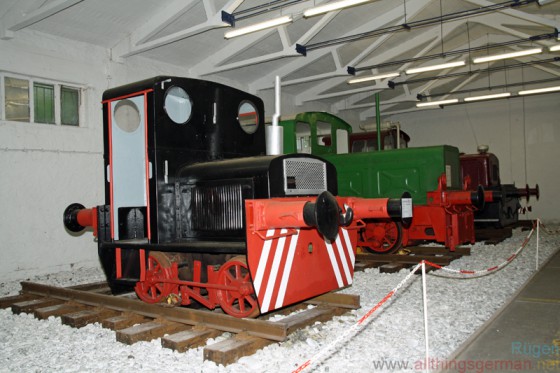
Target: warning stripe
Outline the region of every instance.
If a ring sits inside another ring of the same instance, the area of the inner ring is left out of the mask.
[[[324,240],[333,271],[339,287],[342,287],[351,284],[353,281],[353,272],[355,257],[349,236],[346,230],[342,229],[344,239],[344,243],[338,234],[334,244],[336,247],[336,253],[332,242],[325,238]],[[344,272],[344,276],[346,280],[346,284],[342,277],[342,272]]]
[[[259,300],[261,312],[264,313],[283,306],[288,288],[300,236],[300,230],[295,230],[295,234],[287,235],[288,229],[275,230],[271,229],[266,232],[266,236],[256,270],[254,285],[255,292]],[[350,237],[347,231],[343,229],[334,242],[324,239],[326,250],[338,287],[343,287],[352,284],[355,258]]]
[[[263,313],[268,312],[274,289],[276,284],[280,263],[282,259],[286,237],[284,236],[279,238],[277,248],[276,248],[271,270],[270,271],[270,276],[268,280],[264,296],[261,307],[261,312]],[[287,231],[287,229],[281,229],[280,234],[285,234]]]
[[[326,245],[327,251],[336,280],[339,287],[343,287],[344,286],[341,275],[339,266],[338,265],[331,242],[326,239],[324,241]]]
[[[342,229],[343,237],[344,235],[344,240],[346,244],[347,251],[349,255],[351,263],[352,268],[354,268],[355,260],[355,256],[353,248],[349,235],[348,231],[346,229]]]
[[[343,267],[344,273],[346,277],[346,285],[348,285],[352,283],[352,276],[349,269],[347,257],[346,257],[342,243],[340,238],[341,234],[338,234],[335,243],[338,250],[338,253]]]
[[[262,252],[260,257],[256,275],[253,284],[256,294],[259,294],[262,282],[266,268],[266,263],[270,254],[270,251],[273,240],[270,239],[265,241]],[[275,231],[274,229],[269,229],[266,234],[267,238],[273,236]]]
[[[285,263],[281,281],[279,291],[275,305],[275,308],[279,308],[283,306],[284,299],[286,292],[288,281],[291,271],[293,260],[295,255],[295,251],[299,237],[300,230],[297,230],[297,232],[291,239],[290,245],[288,251],[286,263]]]

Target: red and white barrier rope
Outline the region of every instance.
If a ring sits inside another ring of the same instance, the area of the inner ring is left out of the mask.
[[[443,270],[444,272],[448,272],[456,274],[466,275],[473,276],[483,276],[489,274],[487,273],[498,271],[512,262],[527,245],[529,242],[537,226],[538,230],[539,221],[537,220],[533,226],[533,227],[519,248],[508,258],[505,261],[498,265],[482,270],[455,269],[444,267],[426,260],[426,264],[432,267]],[[538,243],[537,245],[537,268],[538,266]],[[436,276],[443,277],[447,277],[439,274]],[[449,278],[455,278],[454,276]]]
[[[316,364],[321,362],[333,347],[355,335],[359,330],[365,326],[368,319],[392,297],[396,294],[399,290],[414,274],[422,265],[420,262],[403,280],[380,301],[364,315],[352,326],[330,343],[328,345],[297,368],[291,373],[298,373],[308,368],[313,364]]]
[[[546,233],[549,234],[560,234],[560,229],[551,230],[544,224],[539,220],[538,220],[540,224],[541,229]]]
[[[450,269],[425,260],[415,266],[403,280],[380,301],[364,315],[353,325],[324,348],[301,365],[291,373],[299,373],[312,366],[312,364],[317,364],[321,362],[333,347],[355,335],[358,331],[366,325],[366,321],[404,286],[416,272],[422,266],[422,274],[424,305],[424,317],[426,353],[426,363],[429,357],[428,342],[427,305],[425,274],[425,266],[428,265],[438,269],[456,274],[474,276],[481,276],[486,275],[492,272],[496,272],[511,263],[528,244],[536,228],[537,230],[537,270],[538,268],[538,249],[539,229],[541,222],[537,219],[534,224],[532,229],[519,248],[507,259],[501,264],[482,270],[478,270]],[[451,278],[459,278],[457,277],[448,277]]]

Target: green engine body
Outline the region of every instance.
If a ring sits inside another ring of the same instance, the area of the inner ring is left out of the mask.
[[[442,174],[446,174],[446,184],[448,190],[462,190],[462,185],[460,171],[459,150],[455,147],[447,145],[386,150],[370,152],[348,153],[349,145],[347,140],[351,131],[351,126],[341,119],[331,114],[319,112],[300,113],[293,119],[279,122],[284,128],[284,153],[305,152],[321,156],[334,164],[337,170],[338,187],[339,195],[369,198],[400,198],[404,192],[410,192],[414,204],[427,205],[427,192],[438,190],[438,179]],[[343,131],[347,131],[346,142],[346,154],[340,154],[344,140]]]

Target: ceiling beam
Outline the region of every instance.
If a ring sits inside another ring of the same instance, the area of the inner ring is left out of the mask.
[[[298,94],[295,98],[296,105],[300,105],[306,102],[318,100],[330,95],[321,93],[331,89],[350,78],[346,71],[338,71],[336,75],[339,77],[341,73],[345,73],[345,78],[342,79],[338,78],[327,80]],[[394,8],[390,11],[383,14],[356,30],[352,30],[352,34],[362,32],[366,29],[371,29],[373,24],[377,25],[386,23],[388,19],[393,19],[395,24],[406,22],[401,11]],[[407,4],[407,20],[417,14],[428,5],[425,0],[420,0],[415,2],[409,1]],[[398,48],[390,48],[389,53],[385,53],[379,59],[390,59],[408,50],[407,46],[401,44]],[[365,53],[359,53],[349,64],[359,63],[365,57]],[[368,51],[372,54],[375,49],[381,45],[377,43],[377,38],[371,38],[374,39],[373,46],[368,47]],[[348,91],[342,91],[340,96],[348,96]],[[410,50],[419,44],[410,44],[409,46]],[[371,88],[371,86],[360,89],[359,91],[364,91]],[[331,48],[337,49],[341,46],[332,46]],[[382,41],[387,41],[385,37]]]
[[[498,13],[530,22],[539,25],[559,29],[560,26],[557,20],[548,19],[548,18],[533,14],[521,11],[522,10],[511,8],[507,8],[499,10],[498,9]],[[467,2],[483,7],[495,5],[491,2],[486,0],[464,0]],[[541,7],[535,3],[535,5],[528,5]]]
[[[255,81],[249,84],[253,92],[260,90],[272,88],[270,75],[277,75],[284,77],[297,70],[301,69],[317,60],[324,58],[330,54],[337,55],[340,45],[336,45],[311,51],[305,58],[301,58],[295,59],[270,74]],[[389,11],[372,19],[358,28],[350,31],[345,35],[352,35],[356,33],[368,31],[372,29],[391,22],[398,24],[404,22],[403,11],[398,6]],[[345,67],[341,67],[331,72],[313,75],[302,78],[288,80],[284,79],[282,82],[282,86],[305,83],[313,81],[344,76],[348,77]],[[370,53],[388,39],[388,35],[375,38],[371,38],[373,41],[371,45],[351,60],[349,64],[357,64]],[[409,0],[407,3],[407,20],[414,16],[427,6],[430,0]],[[313,37],[316,33],[302,36],[297,42],[299,44],[304,44]],[[326,24],[336,15],[330,13],[322,17],[321,22]],[[330,88],[339,84],[340,80],[331,81],[331,86],[326,86],[324,90]]]
[[[204,7],[206,15],[206,20],[198,24],[183,30],[157,38],[151,39],[184,14],[190,9],[200,3],[200,0],[174,0],[172,3],[166,2],[167,5],[158,13],[150,16],[143,26],[139,28],[127,37],[121,40],[111,49],[113,58],[121,59],[135,55],[194,36],[208,30],[215,28],[229,26],[221,20],[221,10],[232,12],[240,3],[236,0],[231,0],[221,9],[218,12],[211,1],[205,0],[202,3]]]
[[[471,19],[470,22],[475,22],[496,30],[504,34],[526,39],[532,36],[518,30],[515,26],[530,26],[534,25],[535,17],[521,17],[518,13],[523,13],[518,11],[513,12],[515,16],[504,11],[492,14],[487,14]],[[363,121],[368,118],[375,117],[375,108],[373,107],[360,113],[360,117]],[[418,92],[421,92],[443,83],[442,80],[434,79],[422,87]],[[459,89],[475,79],[480,74],[475,74],[467,79],[466,79],[450,90],[451,92]],[[348,100],[356,102],[356,98],[345,98],[345,99],[333,104],[333,108],[339,109],[345,105],[348,107]],[[537,65],[536,68],[551,74],[558,76],[560,72],[546,67]],[[477,0],[467,0],[481,6],[489,6],[488,2]],[[410,94],[406,92],[397,98],[407,98]],[[407,89],[408,87],[405,83],[402,88]],[[541,41],[535,43],[547,44]],[[438,74],[439,75],[444,75],[445,71]],[[511,25],[511,27],[505,26],[505,24]],[[463,48],[469,48],[466,44]],[[543,20],[538,17],[539,22]]]
[[[250,66],[256,64],[273,60],[284,57],[298,57],[301,55],[295,51],[295,42],[290,44],[286,27],[288,26],[281,26],[276,28],[262,31],[249,35],[244,35],[243,37],[228,41],[228,45],[227,49],[231,53],[227,53],[224,49],[218,51],[208,58],[193,67],[191,71],[196,74],[203,76]],[[265,39],[274,32],[279,32],[283,45],[283,50],[231,63],[223,63],[233,56],[237,55],[241,51],[246,50],[247,46],[247,40],[250,40],[250,45],[255,45]],[[310,28],[300,39],[306,38],[311,38],[323,29],[334,16],[331,13],[327,18],[321,20]],[[277,74],[266,74],[267,79],[271,79],[271,75],[279,75]],[[298,20],[298,17],[294,17],[294,22]],[[247,38],[252,35],[251,39]]]
[[[66,9],[84,1],[85,0],[54,0],[44,5],[38,7],[31,11],[22,11],[16,6],[9,11],[2,17],[1,22],[4,26],[1,27],[0,36],[3,39],[10,39],[14,37],[14,32],[21,30],[50,17]]]
[[[422,44],[428,43],[415,57],[426,53],[439,43],[439,39],[435,38],[439,35],[439,29],[433,28],[430,31],[418,34],[414,37],[407,40],[406,42],[399,44],[399,48],[391,48],[380,54],[375,56],[374,61],[387,61],[395,58],[401,54],[413,49]],[[343,105],[348,98],[347,96],[364,92],[370,92],[384,89],[388,89],[388,79],[377,81],[373,84],[356,85],[356,88],[323,94],[321,93],[345,81],[349,80],[350,75],[346,74],[344,79],[340,80],[335,84],[323,86],[323,90],[319,91],[312,95],[310,89],[306,95],[302,94],[298,102],[304,103],[305,102],[337,97],[347,97],[340,100]],[[329,83],[334,83],[331,79]],[[336,103],[334,109],[337,110]],[[400,68],[396,68],[398,71]]]

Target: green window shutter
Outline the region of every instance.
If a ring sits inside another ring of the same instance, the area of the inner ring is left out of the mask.
[[[66,125],[79,126],[79,101],[80,103],[79,90],[77,89],[61,86],[61,124]]]
[[[35,115],[34,122],[39,123],[46,123],[53,124],[55,123],[54,106],[54,86],[46,84],[38,83],[34,83],[34,111]]]
[[[29,80],[5,77],[4,84],[5,82],[5,110],[6,120],[26,122],[30,122],[29,95]]]

